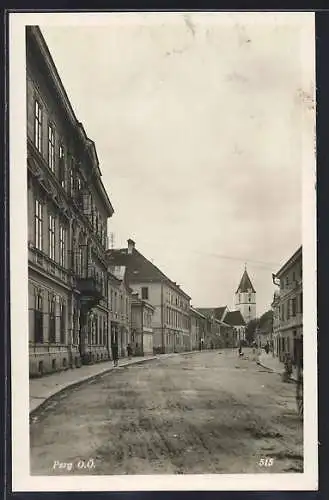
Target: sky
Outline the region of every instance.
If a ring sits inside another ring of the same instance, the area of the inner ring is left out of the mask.
[[[305,122],[305,107],[314,94],[313,60],[303,52],[301,32],[309,34],[309,43],[314,44],[313,17],[301,14],[175,13],[131,14],[103,14],[102,24],[41,25],[41,29],[77,117],[96,146],[104,183],[115,211],[107,226],[113,234],[115,247],[124,247],[128,238],[132,238],[140,251],[189,294],[194,307],[234,306],[234,296],[246,263],[247,269],[257,294],[257,315],[261,314],[270,308],[274,290],[272,276],[302,243],[302,136],[311,128]]]

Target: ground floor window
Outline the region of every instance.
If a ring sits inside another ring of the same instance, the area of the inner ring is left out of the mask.
[[[63,301],[61,301],[60,304],[60,342],[61,344],[65,344],[65,340],[66,322],[65,313],[66,315],[66,309],[65,305]]]
[[[43,343],[44,339],[43,334],[43,301],[42,292],[41,290],[37,290],[35,294],[34,320],[34,341],[37,343]]]
[[[56,341],[56,326],[55,305],[55,295],[49,294],[49,300],[48,298],[49,308],[49,312],[48,316],[49,320],[48,326],[49,324],[49,342],[51,343],[55,343]]]

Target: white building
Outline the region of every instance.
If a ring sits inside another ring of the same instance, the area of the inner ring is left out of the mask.
[[[252,284],[249,276],[245,267],[245,269],[238,288],[235,294],[235,306],[241,313],[246,324],[247,324],[252,320],[256,318],[256,292]]]
[[[135,247],[135,242],[129,238],[127,248],[109,250],[107,253],[109,261],[114,265],[119,266],[124,265],[127,269],[127,278],[129,285],[133,292],[138,294],[139,299],[149,302],[154,308],[154,312],[152,320],[153,332],[153,345],[156,352],[175,352],[186,351],[190,349],[190,320],[189,316],[190,304],[190,297],[183,291],[179,285],[171,280],[158,268],[141,254]]]

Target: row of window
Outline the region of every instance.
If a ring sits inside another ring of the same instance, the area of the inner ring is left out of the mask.
[[[89,217],[94,230],[99,238],[104,247],[106,244],[106,236],[107,234],[106,221],[102,220],[100,213],[93,201],[90,193],[87,194],[87,200],[82,197],[83,182],[77,171],[75,163],[75,159],[71,155],[68,167],[68,175],[66,180],[65,153],[63,144],[59,142],[58,149],[58,170],[56,173],[56,154],[55,127],[53,123],[49,122],[48,124],[47,159],[50,170],[55,174],[57,174],[59,182],[71,197],[78,199],[80,208],[84,210]],[[42,154],[43,110],[42,106],[36,98],[34,110],[34,144],[38,151]]]
[[[302,279],[302,265],[301,263],[297,271],[297,269],[296,269],[290,273],[285,276],[285,279],[282,278],[280,282],[280,288],[282,289],[289,288],[290,286],[295,284],[298,280]]]
[[[59,341],[61,344],[65,344],[66,320],[66,303],[58,296],[48,291],[48,297],[43,290],[37,289],[35,292],[34,315],[34,341],[37,343],[44,343],[44,338],[45,328],[48,327],[48,343],[57,343],[57,331],[56,323],[58,326],[57,317],[59,321]],[[47,301],[47,308],[45,302],[45,301]]]
[[[171,326],[175,328],[189,329],[189,318],[185,315],[179,312],[168,307],[166,307],[166,323]]]
[[[176,305],[178,307],[179,307],[184,310],[187,310],[189,306],[188,303],[177,294],[169,290],[167,293],[167,301],[168,303]]]
[[[280,306],[280,321],[284,321],[288,320],[292,317],[294,317],[299,313],[303,313],[303,293],[300,293],[299,295],[290,299],[289,299],[282,304]]]
[[[89,318],[88,333],[88,341],[89,345],[106,345],[108,337],[108,323],[106,317],[95,314]]]
[[[58,219],[53,213],[48,213],[48,231],[47,248],[48,252],[46,252],[51,259],[58,262],[62,267],[66,267],[66,263],[65,259],[66,253],[66,248],[67,230],[65,224]],[[36,199],[35,202],[35,221],[34,225],[35,247],[41,251],[46,251],[44,239],[44,228],[43,205],[40,200]],[[58,254],[56,251],[56,246],[58,242]]]
[[[115,290],[111,288],[109,296],[109,308],[111,312],[116,313],[119,315],[123,315],[126,319],[129,319],[129,298],[124,296],[124,294]]]
[[[66,302],[59,296],[51,292],[47,292],[41,289],[35,289],[35,300],[33,312],[34,316],[34,343],[45,343],[45,332],[48,328],[48,337],[47,342],[54,343],[66,344],[67,340],[66,333]],[[108,333],[108,325],[107,318],[103,316],[99,316],[95,313],[89,317],[88,338],[88,343],[92,345],[106,345],[106,341]],[[73,328],[76,334],[79,328],[79,321],[76,309],[73,319]],[[78,340],[75,334],[74,339],[76,344]],[[59,328],[59,337],[57,334]]]

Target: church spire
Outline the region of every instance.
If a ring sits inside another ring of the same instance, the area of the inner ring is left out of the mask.
[[[244,272],[241,279],[239,286],[236,293],[242,293],[250,291],[254,293],[255,293],[255,290],[252,284],[246,268],[246,262]]]

